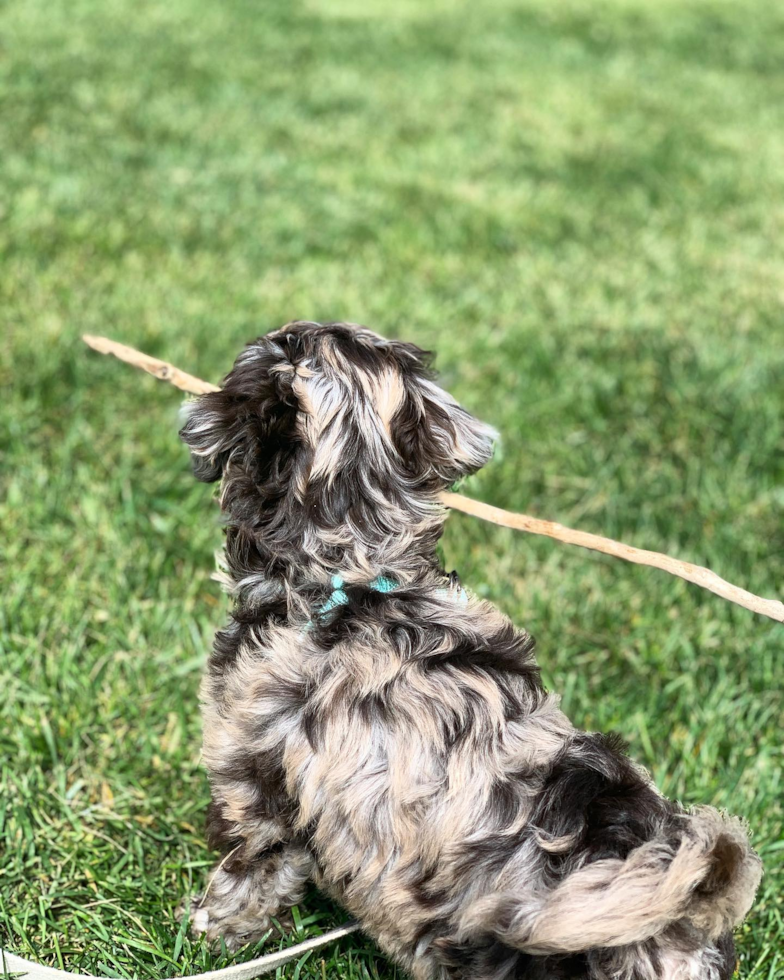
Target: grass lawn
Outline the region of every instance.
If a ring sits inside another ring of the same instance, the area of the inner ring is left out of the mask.
[[[292,318],[351,319],[438,350],[446,387],[503,433],[503,451],[465,489],[481,499],[689,558],[764,596],[784,593],[784,9],[764,0],[221,0],[4,0],[0,7],[0,712],[0,945],[46,963],[111,977],[168,978],[227,963],[181,933],[173,911],[184,895],[202,885],[212,860],[202,833],[208,786],[199,761],[198,681],[214,629],[226,619],[225,601],[210,576],[221,535],[209,488],[195,484],[176,434],[179,394],[81,346],[80,332],[105,333],[218,382],[243,342]],[[742,980],[784,977],[783,628],[660,573],[452,516],[443,542],[447,566],[536,635],[544,675],[578,725],[619,731],[669,796],[728,808],[747,817],[767,871],[756,907],[738,936]],[[283,972],[293,978],[388,978],[395,972],[369,941],[353,937]],[[299,910],[300,939],[345,918],[314,892]]]

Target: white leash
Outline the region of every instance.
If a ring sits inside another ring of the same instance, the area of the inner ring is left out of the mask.
[[[358,930],[360,923],[350,922],[318,936],[283,950],[263,955],[248,962],[233,965],[204,973],[187,976],[176,980],[250,980],[299,958],[310,951],[318,949]],[[21,974],[25,980],[106,980],[87,974],[78,974],[38,964],[11,953],[0,948],[0,977],[8,977]]]

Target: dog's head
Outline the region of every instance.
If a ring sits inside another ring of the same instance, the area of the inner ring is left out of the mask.
[[[491,456],[494,431],[459,406],[431,377],[429,355],[413,344],[387,340],[365,328],[346,324],[294,322],[249,344],[240,354],[221,391],[208,394],[194,402],[180,435],[191,449],[196,477],[207,482],[222,479],[222,505],[232,516],[272,531],[291,521],[307,524],[324,543],[331,534],[334,546],[346,541],[346,529],[366,542],[408,533],[428,510],[432,516],[435,494],[481,467]]]

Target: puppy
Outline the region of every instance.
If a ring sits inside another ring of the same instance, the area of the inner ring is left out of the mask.
[[[566,980],[729,980],[735,961],[731,930],[749,911],[762,871],[739,822],[706,807],[688,811],[662,797],[645,771],[626,758],[616,737],[576,731],[540,682],[531,639],[489,603],[464,592],[455,575],[446,575],[435,552],[446,515],[437,494],[489,460],[494,434],[433,382],[425,352],[355,325],[294,322],[246,346],[222,388],[193,402],[181,435],[191,452],[197,478],[221,482],[220,501],[227,523],[222,579],[235,601],[229,625],[217,634],[203,686],[204,755],[213,789],[208,821],[210,842],[225,853],[206,894],[192,905],[192,929],[233,948],[260,938],[274,916],[301,900],[309,879],[347,909],[385,952],[418,980]]]

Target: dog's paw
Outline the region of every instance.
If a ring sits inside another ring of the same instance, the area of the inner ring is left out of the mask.
[[[209,909],[194,903],[190,911],[190,931],[193,938],[198,939],[201,935],[205,935],[209,942],[216,942],[215,929],[210,934],[210,918]]]
[[[192,922],[195,911],[199,909],[202,899],[201,895],[197,893],[191,896],[184,897],[180,904],[176,907],[175,916],[178,922],[182,923],[184,919],[188,919]]]
[[[259,913],[254,914],[246,909],[229,913],[212,907],[199,895],[194,895],[188,900],[183,901],[177,910],[178,919],[182,921],[187,917],[189,921],[189,930],[193,939],[205,938],[206,942],[213,950],[218,951],[224,946],[230,952],[234,952],[246,945],[257,942],[269,934],[272,928],[270,917]]]
[[[219,937],[217,940],[213,921],[211,931],[210,911],[208,907],[203,904],[203,896],[198,893],[184,899],[176,910],[176,917],[180,923],[187,919],[191,936],[196,939],[207,933],[207,941],[219,946]]]

